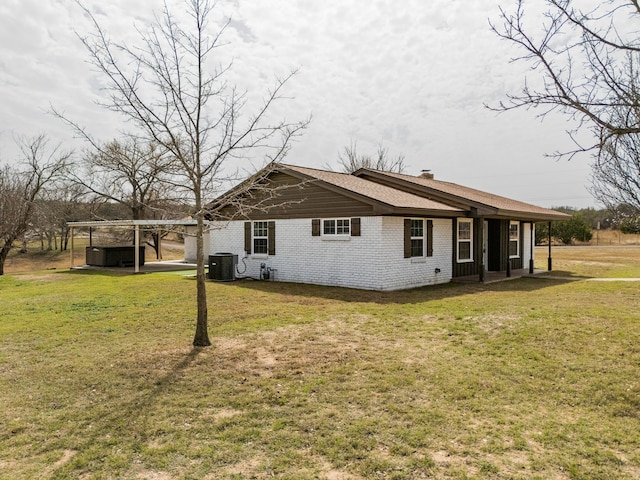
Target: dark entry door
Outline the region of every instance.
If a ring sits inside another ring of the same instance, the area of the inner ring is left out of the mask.
[[[487,271],[499,271],[503,270],[501,263],[502,257],[502,224],[502,220],[488,219],[488,240],[487,249],[488,253],[487,258],[488,260]]]

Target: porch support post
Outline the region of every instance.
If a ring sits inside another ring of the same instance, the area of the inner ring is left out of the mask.
[[[139,249],[140,245],[139,230],[139,225],[135,225],[134,234],[134,257],[135,261],[134,270],[135,273],[139,273],[140,259],[140,253]]]
[[[529,274],[534,274],[534,228],[535,223],[532,221],[530,224],[530,249],[529,270]]]
[[[552,242],[551,225],[551,221],[549,221],[548,224],[548,271],[552,271],[552,256],[551,252],[552,248],[551,244]]]
[[[484,217],[479,217],[475,219],[479,224],[477,229],[478,233],[480,249],[479,253],[480,257],[479,262],[479,282],[485,282],[485,274],[484,255],[486,248],[484,241]]]
[[[74,227],[70,227],[70,268],[74,268]]]

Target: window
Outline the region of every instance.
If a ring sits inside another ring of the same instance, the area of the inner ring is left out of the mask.
[[[457,246],[457,258],[458,262],[469,262],[473,261],[472,249],[473,241],[473,220],[467,219],[458,219]]]
[[[323,220],[323,235],[350,235],[350,219],[329,219],[327,220]]]
[[[404,258],[429,257],[433,257],[433,220],[416,219],[404,218]]]
[[[520,226],[519,222],[512,221],[509,225],[509,258],[519,257],[520,235]]]
[[[412,219],[411,222],[411,257],[420,257],[424,256],[424,221]]]
[[[268,222],[264,221],[257,221],[253,223],[253,254],[268,254]]]
[[[276,221],[248,221],[244,223],[244,249],[247,255],[255,254],[262,255],[276,255]]]

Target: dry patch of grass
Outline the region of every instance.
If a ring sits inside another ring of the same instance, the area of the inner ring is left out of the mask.
[[[568,247],[553,247],[552,251],[553,265],[553,274],[590,277],[621,278],[640,278],[640,246],[604,246],[598,247],[576,246]],[[537,247],[535,252],[536,262],[536,268],[545,269],[548,255],[547,247]]]
[[[176,275],[113,276],[80,271],[0,278],[0,475],[1,479],[79,479],[124,478],[170,479],[321,478],[342,480],[435,478],[442,479],[634,479],[640,471],[640,381],[640,328],[637,312],[640,296],[637,284],[618,282],[586,282],[527,278],[488,285],[450,285],[399,292],[378,293],[312,286],[243,281],[226,284],[208,283],[211,348],[192,349],[194,282]]]
[[[71,266],[70,253],[69,251],[50,250],[52,251],[42,250],[39,243],[29,244],[27,253],[20,253],[19,248],[14,248],[8,256],[5,266],[5,273],[10,274],[25,274],[30,272],[48,270],[66,270]],[[184,250],[180,244],[168,242],[162,246],[162,252],[163,260],[176,260],[184,258]],[[84,238],[80,238],[75,241],[74,255],[75,259],[74,262],[76,266],[84,264],[85,260],[85,248],[88,244],[88,239]],[[147,246],[145,250],[145,261],[150,262],[157,261],[153,248]]]

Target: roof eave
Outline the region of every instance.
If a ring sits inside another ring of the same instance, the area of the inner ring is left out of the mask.
[[[504,218],[517,219],[525,221],[545,222],[546,221],[561,221],[570,219],[572,217],[561,212],[549,211],[549,213],[543,212],[529,212],[509,210],[497,210],[497,216]]]

